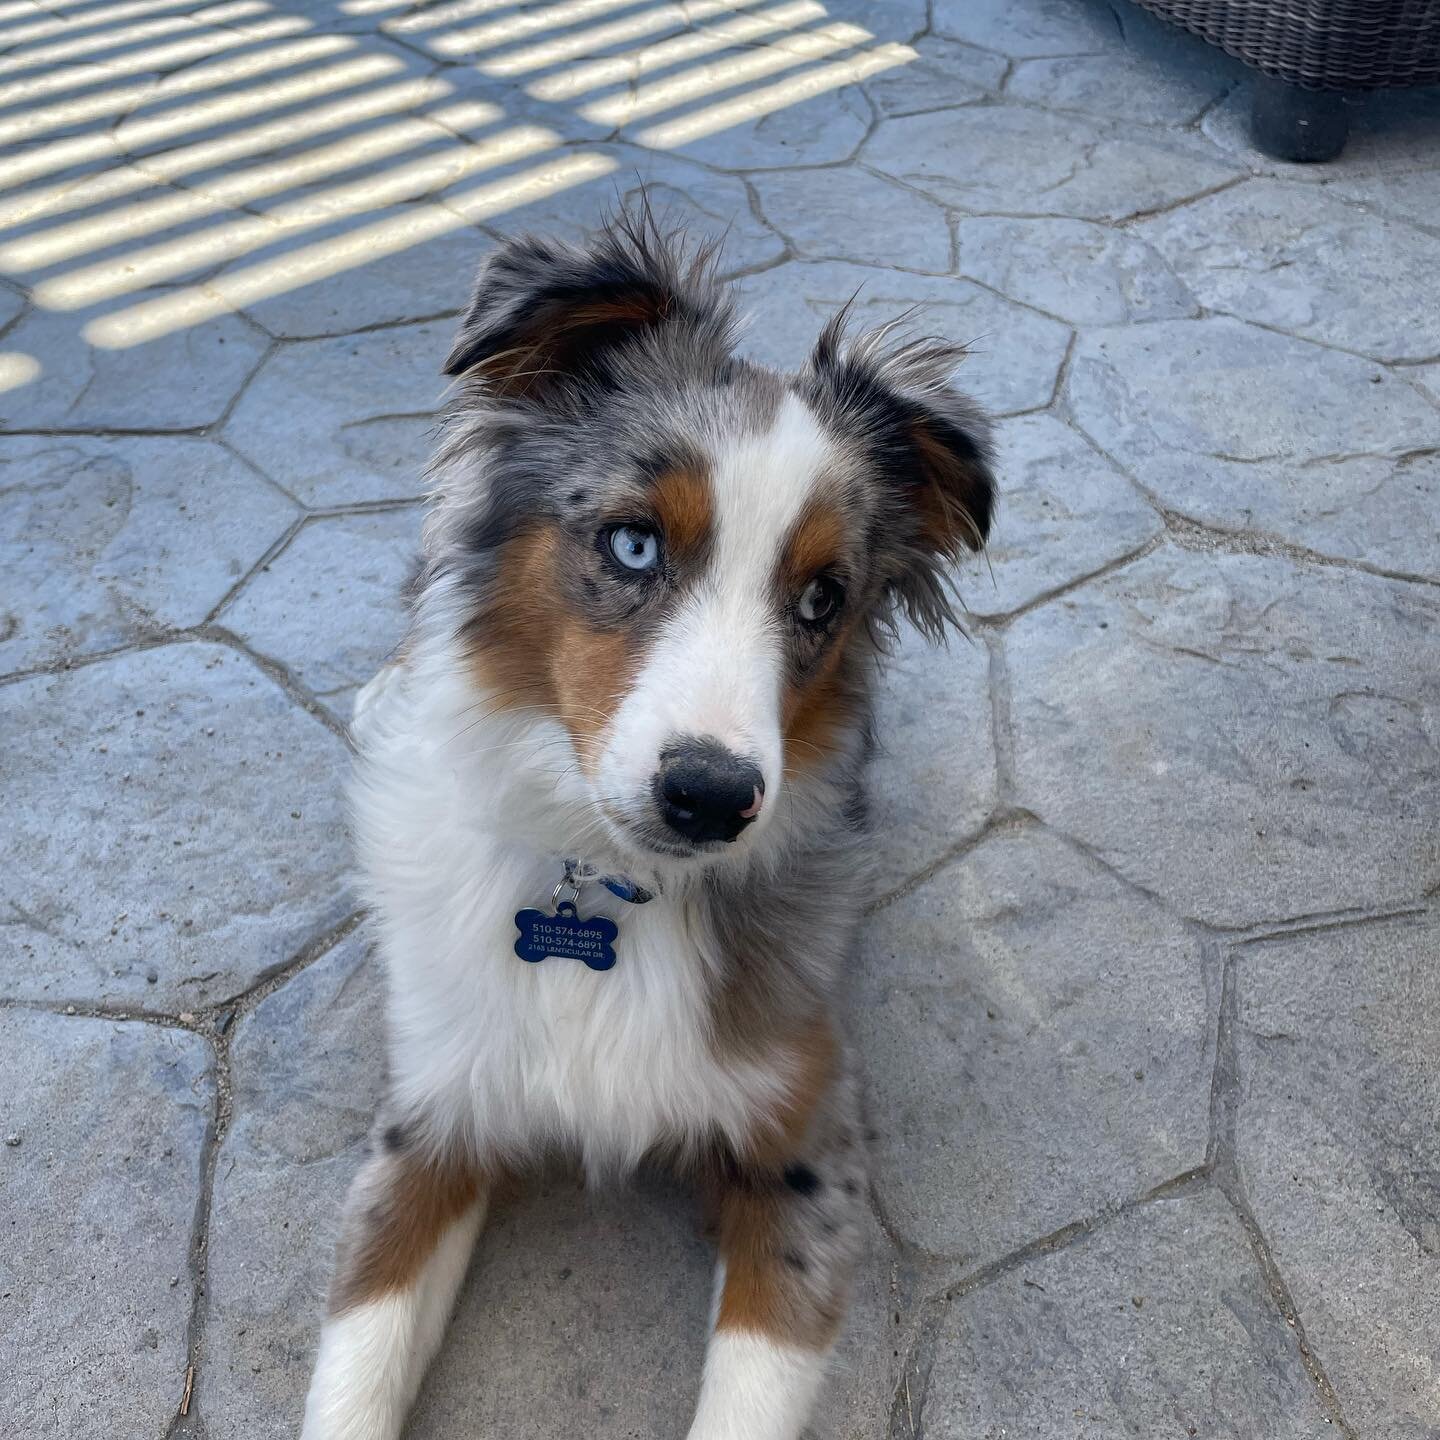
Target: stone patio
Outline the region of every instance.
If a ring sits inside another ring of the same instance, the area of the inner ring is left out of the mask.
[[[794,364],[829,311],[854,292],[866,320],[924,304],[927,327],[974,342],[964,381],[999,416],[1004,502],[991,556],[962,573],[973,638],[937,654],[906,637],[883,695],[884,879],[854,979],[854,1028],[865,1058],[874,1173],[871,1253],[815,1435],[825,1440],[1436,1439],[1440,1433],[1440,112],[1434,93],[1369,102],[1339,163],[1302,171],[1247,147],[1243,71],[1117,0],[544,0],[227,0],[4,0],[0,5],[0,751],[6,807],[0,870],[0,1435],[254,1440],[296,1435],[337,1209],[380,1089],[379,978],[348,881],[341,798],[349,701],[396,639],[440,364],[474,265],[497,232],[532,227],[573,236],[641,181],[702,228],[729,228],[728,265],[759,315],[750,352]],[[589,1196],[561,1183],[491,1225],[410,1435],[679,1439],[698,1380],[711,1261],[685,1198],[659,1185]]]

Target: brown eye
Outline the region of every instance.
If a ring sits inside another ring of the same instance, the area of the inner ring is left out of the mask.
[[[838,582],[827,576],[816,576],[800,595],[796,608],[797,615],[806,625],[820,625],[833,616],[843,602],[844,592]]]

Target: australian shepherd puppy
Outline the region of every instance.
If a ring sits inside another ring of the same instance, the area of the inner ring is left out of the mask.
[[[734,354],[734,316],[707,254],[689,254],[644,214],[618,219],[584,249],[532,238],[505,243],[484,265],[445,371],[458,379],[439,445],[407,640],[357,703],[354,814],[366,890],[388,976],[389,1090],[369,1157],[350,1192],[304,1425],[304,1440],[394,1440],[439,1342],[497,1180],[558,1149],[600,1176],[657,1156],[693,1171],[710,1193],[720,1242],[712,1330],[689,1440],[795,1440],[804,1426],[842,1317],[862,1231],[865,1177],[856,1092],[836,1019],[837,990],[866,897],[862,774],[869,744],[870,694],[885,635],[902,612],[934,635],[951,621],[947,565],[986,537],[994,497],[983,418],[949,383],[962,349],[933,340],[845,339],[843,318],[826,326],[803,370],[783,375]]]

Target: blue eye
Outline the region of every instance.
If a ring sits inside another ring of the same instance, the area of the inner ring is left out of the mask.
[[[652,531],[640,526],[622,525],[613,528],[609,533],[609,547],[616,560],[627,569],[638,572],[653,570],[658,565],[660,548],[658,536]]]

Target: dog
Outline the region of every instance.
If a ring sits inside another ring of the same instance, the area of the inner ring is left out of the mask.
[[[964,347],[884,330],[850,340],[844,313],[825,326],[804,368],[785,375],[738,356],[734,305],[715,277],[715,252],[667,231],[644,209],[613,217],[584,248],[531,237],[506,241],[484,262],[445,369],[455,385],[442,419],[406,640],[357,702],[352,811],[365,890],[387,975],[389,1085],[369,1153],[347,1199],[302,1440],[394,1440],[436,1351],[497,1182],[559,1150],[605,1178],[658,1158],[695,1176],[713,1202],[719,1253],[710,1337],[689,1440],[795,1440],[805,1426],[844,1313],[861,1242],[866,1177],[856,1084],[842,1048],[836,997],[867,896],[864,785],[876,669],[902,616],[935,638],[956,622],[950,564],[985,541],[995,501],[987,421],[950,383]]]

